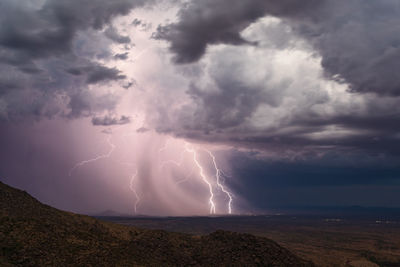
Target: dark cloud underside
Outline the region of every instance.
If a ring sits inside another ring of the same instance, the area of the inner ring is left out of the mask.
[[[98,63],[97,59],[102,58],[112,57],[109,47],[112,41],[122,45],[130,42],[129,37],[120,35],[110,24],[114,17],[128,14],[133,8],[142,6],[151,2],[139,0],[126,0],[106,1],[102,0],[84,1],[67,0],[27,1],[7,1],[0,2],[0,97],[3,102],[3,109],[0,115],[0,119],[13,120],[34,117],[51,117],[55,115],[70,115],[77,116],[87,114],[95,110],[99,99],[85,91],[88,85],[103,82],[119,80],[126,78],[118,69],[108,67]],[[86,100],[77,101],[76,98],[86,94]],[[113,108],[116,103],[112,103],[106,110]],[[87,103],[78,105],[73,103],[87,101]],[[85,110],[75,110],[84,106]],[[31,103],[25,100],[32,99]]]
[[[120,125],[127,124],[131,121],[129,117],[122,115],[121,117],[117,117],[109,115],[104,115],[106,116],[98,117],[93,117],[92,120],[92,124],[96,126],[103,126]]]
[[[152,37],[168,42],[177,67],[182,69],[199,68],[198,74],[192,76],[187,92],[195,103],[182,109],[176,125],[168,121],[166,116],[161,116],[157,129],[162,132],[172,132],[179,136],[262,149],[266,151],[273,150],[283,154],[289,151],[361,151],[374,154],[400,155],[399,143],[400,101],[400,76],[396,74],[400,67],[400,2],[396,0],[372,1],[354,0],[346,1],[312,0],[300,1],[294,0],[276,1],[254,0],[245,1],[235,0],[205,0],[201,1],[190,1],[180,9],[176,22],[159,26]],[[296,73],[291,77],[281,77],[274,65],[281,62],[272,61],[280,51],[286,51],[288,55],[299,47],[312,56],[320,56],[324,76],[317,79],[332,81],[347,87],[349,92],[343,100],[338,100],[342,91],[328,93],[328,85],[310,81],[314,79],[306,64],[287,64],[285,72]],[[244,34],[250,27],[261,23],[264,18],[277,18],[278,20],[258,31],[249,38]],[[260,57],[251,61],[255,55]]]
[[[179,22],[159,27],[154,37],[170,41],[170,49],[175,55],[176,63],[188,63],[197,61],[203,56],[209,45],[224,43],[234,45],[256,45],[244,39],[240,34],[244,29],[261,17],[269,15],[281,18],[291,25],[295,32],[310,42],[322,57],[322,64],[328,77],[349,83],[352,90],[356,92],[372,92],[385,95],[400,95],[400,79],[396,72],[400,67],[400,3],[396,0],[372,1],[353,0],[347,1],[316,1],[312,0],[300,1],[293,0],[277,1],[252,0],[248,1],[232,0],[202,1],[192,1],[179,12]]]

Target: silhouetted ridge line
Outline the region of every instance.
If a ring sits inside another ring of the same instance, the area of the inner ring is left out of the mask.
[[[148,230],[104,222],[87,216],[61,211],[41,203],[27,193],[4,184],[0,182],[0,244],[2,249],[0,257],[0,266],[297,266],[313,266],[313,264],[301,259],[271,240],[251,235],[224,231],[218,231],[209,235],[199,236],[177,233],[171,233],[160,230]]]

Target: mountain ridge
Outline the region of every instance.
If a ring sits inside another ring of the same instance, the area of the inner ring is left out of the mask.
[[[300,266],[314,266],[313,264],[301,259],[271,240],[247,234],[242,234],[220,230],[208,235],[198,236],[180,233],[174,233],[161,230],[148,230],[101,221],[91,217],[58,210],[52,207],[41,203],[27,193],[0,182],[0,243],[1,247],[0,262],[1,266]]]

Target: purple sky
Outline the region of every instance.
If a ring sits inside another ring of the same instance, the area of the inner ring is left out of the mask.
[[[154,0],[79,1],[75,0],[3,0],[0,5],[0,180],[27,191],[42,201],[58,208],[84,213],[94,213],[109,209],[128,214],[190,215],[233,213],[263,212],[274,208],[300,206],[347,206],[351,205],[400,207],[400,75],[400,3],[396,0],[371,1],[295,0],[274,1],[258,0],[200,0],[196,1]]]

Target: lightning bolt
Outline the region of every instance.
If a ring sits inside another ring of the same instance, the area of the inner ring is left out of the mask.
[[[180,168],[185,161],[185,152],[191,155],[194,164],[189,174],[185,175],[179,180],[175,181],[175,186],[185,182],[191,177],[195,170],[198,169],[198,174],[201,179],[208,188],[209,190],[209,196],[208,201],[210,214],[216,214],[216,205],[214,191],[216,186],[229,199],[227,204],[228,208],[228,213],[232,215],[233,194],[224,185],[224,178],[229,176],[224,174],[223,170],[219,168],[215,155],[209,150],[201,148],[198,149],[189,143],[185,142],[182,151],[178,160],[167,160],[161,163],[160,168],[162,169],[169,164],[175,165]],[[71,176],[75,170],[87,164],[93,163],[103,159],[110,158],[117,147],[112,141],[113,136],[111,133],[106,140],[110,148],[108,152],[104,154],[101,154],[91,159],[89,159],[79,162],[72,167],[69,172],[69,176]],[[206,168],[199,159],[199,149],[204,150],[210,156],[215,170],[215,180],[208,177]],[[139,176],[139,171],[137,167],[130,177],[129,188],[133,193],[135,197],[134,209],[134,213],[137,214],[138,207],[141,200],[136,188],[135,183]],[[160,154],[164,151],[168,149],[171,140],[167,139],[163,147],[160,148],[158,152],[158,161],[160,158]],[[122,165],[133,166],[137,165],[127,161],[121,161],[113,159],[113,161]],[[124,138],[135,134],[134,133],[122,135],[122,141],[127,142]],[[115,128],[119,129],[120,127]]]
[[[204,173],[204,170],[202,166],[199,162],[197,158],[197,152],[194,148],[190,148],[188,144],[186,142],[185,146],[185,150],[193,155],[193,159],[195,163],[199,170],[199,174],[206,185],[208,186],[210,194],[209,200],[210,208],[210,214],[215,214],[216,212],[216,207],[214,201],[214,196],[212,188],[212,184],[208,181],[207,177]]]
[[[136,170],[134,174],[131,176],[130,185],[130,189],[134,194],[136,199],[134,207],[134,211],[136,215],[137,212],[137,207],[140,201],[140,198],[134,186],[134,182],[138,174],[138,170]]]
[[[232,193],[225,189],[225,188],[220,182],[220,178],[222,173],[223,174],[222,170],[219,169],[217,163],[216,164],[216,159],[212,152],[205,149],[204,149],[210,156],[212,159],[214,167],[216,171],[215,177],[216,177],[217,186],[220,188],[222,192],[226,194],[229,199],[228,204],[228,213],[231,214],[232,214],[232,203],[233,199],[232,197]]]
[[[84,165],[92,163],[102,159],[109,158],[110,158],[112,154],[117,147],[112,141],[112,135],[111,135],[107,138],[107,142],[110,148],[108,152],[108,153],[96,156],[95,158],[90,159],[82,161],[78,163],[71,168],[69,172],[69,176],[71,176],[74,171],[78,168],[84,166]],[[138,170],[136,169],[135,173],[133,173],[130,179],[129,187],[132,192],[134,193],[135,197],[134,212],[137,213],[137,208],[140,201],[141,200],[134,186],[135,181],[138,175]],[[130,166],[134,166],[135,165],[131,163],[126,161],[122,161],[114,160],[114,162],[118,163],[118,164]],[[121,128],[122,126],[114,129],[114,131]],[[129,134],[126,134],[122,137],[129,136]]]
[[[69,176],[71,176],[74,170],[85,165],[105,158],[109,158],[115,149],[116,147],[111,141],[111,137],[110,135],[107,139],[107,143],[109,144],[110,148],[110,149],[107,154],[100,155],[94,158],[82,161],[78,163],[70,169],[69,174]]]

